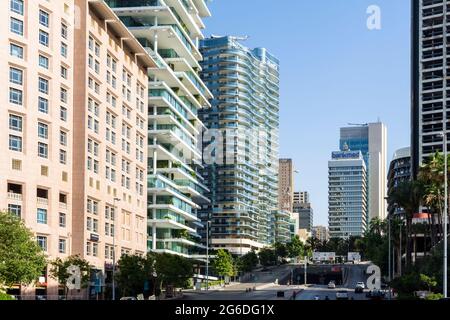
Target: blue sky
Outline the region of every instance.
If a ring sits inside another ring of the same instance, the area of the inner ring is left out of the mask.
[[[378,118],[388,126],[388,162],[397,148],[409,146],[410,72],[410,0],[214,0],[209,4],[213,16],[205,20],[207,27],[204,35],[248,35],[249,39],[243,43],[250,47],[265,47],[281,61],[280,93],[280,157],[293,158],[299,173],[296,177],[296,190],[309,190],[313,204],[315,224],[327,224],[327,162],[332,151],[339,149],[339,128],[349,123],[360,123],[375,122]],[[381,30],[368,30],[366,24],[368,16],[366,10],[372,4],[381,8]]]

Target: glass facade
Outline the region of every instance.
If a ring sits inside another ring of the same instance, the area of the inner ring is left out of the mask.
[[[227,36],[210,38],[202,41],[200,46],[204,59],[202,63],[202,78],[214,96],[211,109],[205,109],[200,112],[200,118],[208,128],[209,136],[203,139],[206,161],[205,168],[202,172],[210,190],[208,196],[211,200],[211,205],[202,207],[201,216],[203,221],[210,220],[212,244],[215,248],[223,247],[237,254],[244,254],[252,249],[275,242],[276,211],[278,207],[278,165],[279,91],[279,61],[262,48],[250,49],[242,45],[236,37]],[[289,232],[289,221],[285,231]]]
[[[351,236],[362,236],[367,228],[367,213],[368,209],[367,190],[367,174],[365,162],[361,152],[342,151],[333,153],[332,160],[328,163],[329,173],[329,194],[328,198],[329,212],[329,233],[331,238],[347,238]]]

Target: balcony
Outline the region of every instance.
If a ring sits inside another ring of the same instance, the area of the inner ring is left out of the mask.
[[[47,198],[43,198],[37,197],[37,205],[48,206],[49,202]]]
[[[8,193],[8,199],[10,200],[19,201],[23,201],[23,195],[19,193],[9,192]]]

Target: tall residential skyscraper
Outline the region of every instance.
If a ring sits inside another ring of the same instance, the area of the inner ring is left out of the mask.
[[[148,129],[149,152],[148,159],[148,249],[157,252],[163,252],[180,255],[198,260],[204,257],[205,249],[200,242],[199,229],[205,228],[196,213],[202,203],[210,203],[204,194],[208,190],[198,170],[203,167],[199,139],[204,125],[198,117],[199,110],[210,107],[211,93],[199,77],[201,54],[198,47],[199,40],[203,38],[202,30],[204,26],[201,18],[210,16],[210,12],[204,0],[183,1],[179,0],[156,0],[148,1],[126,0],[109,0],[108,3],[113,7],[115,12],[156,61],[157,66],[149,69],[150,80],[149,84]]]
[[[89,261],[95,271],[109,272],[114,253],[118,260],[121,253],[146,253],[146,180],[145,147],[147,123],[145,115],[148,83],[147,68],[156,64],[103,0],[39,0],[33,1],[11,0],[9,10],[3,10],[0,42],[5,49],[0,58],[1,82],[7,89],[0,94],[5,107],[0,110],[0,120],[8,123],[7,130],[0,135],[0,152],[4,153],[0,166],[0,184],[5,192],[0,192],[0,206],[21,217],[34,234],[37,242],[51,259],[77,254]],[[13,294],[40,295],[56,298],[59,292],[57,282],[50,277],[46,268],[41,276],[42,281]],[[115,234],[116,250],[112,247]]]
[[[328,202],[329,206],[329,234],[331,238],[347,238],[351,236],[362,236],[368,224],[367,216],[367,176],[366,165],[361,151],[339,151],[332,153],[332,160],[328,162],[329,178],[329,198]]]
[[[225,248],[234,253],[243,254],[271,243],[276,239],[272,237],[274,216],[278,211],[278,184],[279,66],[279,61],[263,48],[250,49],[241,44],[238,38],[230,36],[208,38],[201,42],[201,51],[204,56],[202,77],[216,99],[212,100],[212,108],[201,112],[201,117],[208,129],[204,155],[210,158],[203,173],[210,189],[211,205],[203,207],[202,216],[203,221],[211,220],[211,245],[216,248]]]
[[[294,189],[294,168],[292,159],[279,159],[278,188],[278,194],[279,210],[286,210],[292,212],[293,207]]]
[[[445,27],[450,21],[448,3],[443,0],[426,1],[412,0],[412,48],[411,52],[412,66],[412,80],[411,141],[412,175],[416,177],[420,165],[426,158],[438,151],[443,152],[444,111],[446,115],[446,132],[448,141],[450,141],[449,128],[448,122],[450,115],[448,91],[450,85],[445,75],[449,75],[448,66],[448,55],[450,48],[450,42],[446,41],[444,46],[444,40],[450,36],[449,29]]]
[[[386,191],[387,180],[386,182],[387,172],[387,130],[385,125],[380,122],[341,128],[340,133],[340,150],[343,151],[347,148],[351,151],[361,151],[367,169],[368,197],[368,221],[374,218],[384,219],[387,212],[387,206],[385,198],[387,194]]]

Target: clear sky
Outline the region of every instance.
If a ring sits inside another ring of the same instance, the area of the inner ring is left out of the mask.
[[[299,173],[296,177],[295,190],[306,190],[310,192],[314,210],[314,224],[327,225],[327,199],[328,195],[327,174],[327,162],[332,151],[339,149],[339,128],[350,123],[376,122],[378,118],[388,126],[388,163],[395,150],[410,144],[409,114],[410,106],[410,1],[405,0],[214,0],[210,4],[212,17],[205,20],[207,27],[204,34],[250,36],[243,44],[250,47],[265,47],[281,61],[280,92],[280,157],[292,158]],[[381,30],[368,30],[366,23],[368,16],[366,10],[372,4],[381,8]]]

